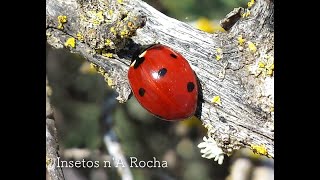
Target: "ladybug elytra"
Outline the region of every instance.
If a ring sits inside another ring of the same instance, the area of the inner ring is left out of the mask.
[[[187,118],[194,115],[197,106],[198,92],[197,80],[195,74],[186,59],[179,53],[167,46],[159,44],[154,44],[138,50],[133,56],[131,64],[128,73],[129,82],[134,95],[140,104],[151,113],[160,118],[166,120],[179,120]]]

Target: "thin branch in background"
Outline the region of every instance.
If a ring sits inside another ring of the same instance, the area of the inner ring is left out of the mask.
[[[113,118],[112,112],[116,106],[115,106],[117,102],[116,102],[115,98],[106,98],[106,99],[103,105],[103,111],[102,109],[103,115],[102,114],[103,134],[103,141],[111,157],[113,165],[117,168],[117,172],[118,172],[122,180],[133,180],[133,177],[128,163],[124,154],[122,150],[121,145],[115,133],[112,128],[113,126]],[[119,163],[118,165],[116,164]]]
[[[125,157],[121,148],[121,145],[117,139],[115,134],[111,129],[109,132],[104,135],[104,142],[108,151],[114,161],[112,161],[115,165],[118,161],[120,165],[116,166],[118,172],[121,177],[122,180],[133,180],[133,178],[132,174],[130,170],[130,167]],[[121,165],[120,163],[121,161]]]

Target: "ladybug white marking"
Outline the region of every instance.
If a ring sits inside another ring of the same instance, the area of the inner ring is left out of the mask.
[[[135,59],[131,64],[130,67],[133,67],[135,65],[136,61]]]
[[[140,58],[144,57],[147,51],[145,51],[139,55],[139,59]]]

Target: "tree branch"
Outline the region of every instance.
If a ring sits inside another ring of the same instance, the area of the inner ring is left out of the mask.
[[[88,1],[78,0],[47,0],[46,10],[47,14],[47,42],[58,49],[68,45],[71,52],[79,53],[91,62],[95,64],[100,73],[106,77],[108,84],[118,92],[118,100],[125,103],[131,92],[127,77],[127,73],[131,56],[138,46],[159,42],[169,46],[182,54],[188,61],[198,77],[202,92],[196,116],[201,120],[208,129],[211,136],[216,140],[219,147],[228,154],[242,147],[249,147],[261,154],[273,157],[274,137],[273,126],[274,122],[273,109],[273,2],[266,0],[257,0],[253,6],[240,12],[241,18],[230,15],[232,23],[227,23],[228,17],[222,22],[230,29],[225,33],[209,34],[196,29],[187,24],[166,16],[140,0],[92,0]],[[211,103],[214,96],[220,96],[221,103]],[[66,16],[67,22],[63,22],[63,16]],[[72,38],[76,39],[73,47]]]
[[[62,169],[56,166],[56,162],[58,155],[58,151],[57,134],[55,126],[55,123],[53,119],[53,112],[50,103],[49,97],[51,93],[51,89],[48,84],[48,80],[46,83],[46,167],[48,175],[49,178],[50,176],[50,180],[64,180]]]

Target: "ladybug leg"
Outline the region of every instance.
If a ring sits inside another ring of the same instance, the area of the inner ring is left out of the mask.
[[[194,116],[198,118],[198,119],[202,119],[199,117],[201,117],[202,111],[202,105],[204,102],[203,97],[202,86],[196,73],[193,71],[195,75],[197,83],[198,89],[198,99],[197,106]]]

